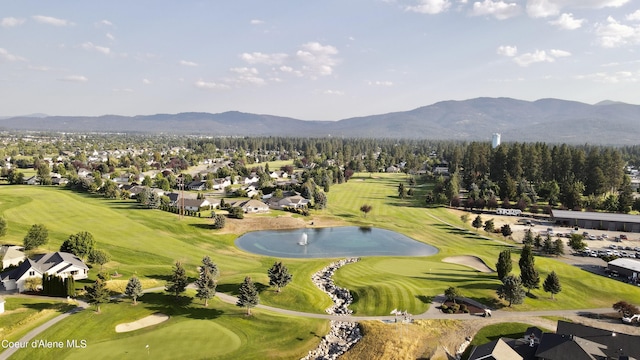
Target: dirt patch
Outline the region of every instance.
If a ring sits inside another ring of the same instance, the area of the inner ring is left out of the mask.
[[[292,229],[311,228],[347,225],[345,222],[327,217],[318,216],[310,217],[294,217],[293,214],[284,214],[275,217],[271,216],[255,215],[247,215],[242,219],[227,219],[225,227],[219,233],[243,234],[250,231]]]
[[[155,325],[163,322],[168,320],[169,316],[165,314],[160,313],[156,313],[151,315],[133,322],[127,323],[119,324],[115,327],[115,331],[118,333],[134,331],[143,328]]]
[[[466,266],[474,269],[480,272],[487,273],[495,272],[489,267],[485,264],[483,260],[475,256],[464,255],[462,256],[456,256],[444,258],[442,261],[447,263],[451,263]]]

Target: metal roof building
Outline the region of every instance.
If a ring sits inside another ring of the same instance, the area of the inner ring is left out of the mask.
[[[638,260],[626,258],[619,258],[609,262],[607,267],[611,271],[616,272],[619,274],[632,279],[637,279],[640,272],[640,261]]]
[[[576,226],[587,229],[595,229],[615,231],[640,232],[640,216],[636,215],[598,212],[589,212],[558,210],[552,210],[552,217],[557,224],[567,226]]]

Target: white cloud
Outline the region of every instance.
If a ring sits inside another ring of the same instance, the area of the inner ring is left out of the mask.
[[[302,72],[293,68],[289,66],[281,66],[278,68],[281,72],[286,73],[288,73],[293,74],[299,77],[301,77],[303,76]]]
[[[229,86],[225,84],[218,83],[212,82],[206,82],[203,80],[199,80],[194,83],[194,84],[197,88],[209,90],[221,89],[225,89],[229,88]]]
[[[36,21],[40,23],[55,26],[69,26],[74,24],[66,20],[53,17],[46,16],[40,15],[35,15],[31,17]]]
[[[632,26],[622,24],[609,16],[606,23],[597,23],[595,26],[595,31],[597,38],[597,42],[603,47],[608,48],[612,48],[640,43],[640,25]]]
[[[267,54],[259,52],[254,52],[252,53],[244,53],[240,55],[241,59],[250,64],[256,64],[277,65],[281,64],[288,58],[288,54],[281,53]]]
[[[575,19],[572,13],[564,13],[559,16],[557,20],[548,22],[551,24],[557,26],[562,29],[571,30],[577,29],[581,27],[585,20],[583,19]]]
[[[564,57],[568,57],[572,55],[570,52],[562,50],[556,49],[551,49],[549,52],[551,56],[556,57],[554,58]]]
[[[105,35],[109,40],[113,41],[115,40],[115,36],[110,33],[106,33]]]
[[[326,95],[330,95],[343,96],[345,93],[343,91],[337,90],[326,90],[322,93]]]
[[[640,10],[636,10],[636,11],[630,14],[626,15],[626,20],[631,21],[640,21]]]
[[[296,52],[296,58],[304,64],[302,70],[305,74],[314,79],[318,76],[332,75],[334,66],[337,65],[338,61],[334,56],[338,54],[338,50],[334,47],[330,45],[323,45],[317,42],[310,42],[302,45],[302,49]]]
[[[250,22],[251,25],[261,25],[265,23],[263,20],[256,19],[252,19]]]
[[[197,63],[190,61],[184,60],[180,60],[179,63],[181,65],[191,67],[197,67],[198,65]]]
[[[368,85],[373,86],[385,86],[389,87],[394,85],[394,83],[390,81],[368,81]]]
[[[117,92],[130,93],[134,92],[134,90],[129,88],[125,88],[119,89],[120,88],[116,88],[112,89],[113,92]]]
[[[236,74],[236,78],[235,78],[230,82],[243,83],[248,83],[256,85],[263,85],[267,82],[259,76],[259,71],[255,68],[241,67],[239,68],[231,68],[230,71]]]
[[[532,53],[526,53],[516,57],[514,57],[514,61],[519,65],[523,67],[526,67],[534,63],[543,62],[554,62],[555,59],[544,51],[537,50]]]
[[[83,83],[88,82],[88,78],[84,76],[80,75],[71,75],[69,76],[57,79],[60,81],[69,82]]]
[[[142,82],[144,85],[149,85],[153,83],[149,80],[150,79],[145,78],[144,79],[143,77]]]
[[[53,70],[51,67],[43,66],[39,66],[29,65],[27,68],[30,70],[46,72],[48,71],[52,71]]]
[[[27,60],[22,57],[9,53],[6,49],[2,48],[0,48],[0,61],[7,61],[12,62],[19,61],[23,61]]]
[[[527,0],[526,8],[528,15],[535,18],[542,17],[556,16],[560,14],[563,8],[577,8],[600,9],[608,7],[620,7],[630,2],[630,0]]]
[[[497,49],[497,54],[509,57],[513,57],[517,55],[517,47],[515,46],[499,46]]]
[[[104,19],[106,20],[102,20],[97,24],[101,25],[108,26],[113,26],[113,23],[108,20]]]
[[[583,75],[579,75],[574,78],[581,80],[587,80],[599,83],[611,84],[626,83],[636,83],[640,81],[640,73],[635,73],[628,71],[620,71],[611,73],[605,72],[601,72]]]
[[[412,6],[408,6],[404,9],[407,11],[426,14],[436,14],[441,13],[447,11],[451,4],[449,0],[419,0],[419,4]]]
[[[516,16],[520,14],[521,10],[520,6],[516,3],[508,3],[501,1],[484,0],[483,2],[474,2],[472,11],[472,15],[476,16],[480,16],[487,15],[493,16],[497,19],[502,20],[510,18]]]
[[[8,28],[18,26],[24,23],[26,19],[22,19],[10,17],[5,17],[0,20],[0,26],[6,28]]]
[[[84,49],[88,51],[96,51],[106,55],[109,55],[111,51],[110,52],[110,48],[96,45],[91,42],[85,42],[80,46]]]

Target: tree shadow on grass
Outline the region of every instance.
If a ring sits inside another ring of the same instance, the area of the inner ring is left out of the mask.
[[[230,284],[218,284],[216,288],[217,292],[225,293],[231,295],[236,296],[239,294],[238,290],[241,284],[242,283],[232,283]],[[254,282],[254,285],[259,294],[269,289],[269,285],[266,285],[258,282]]]
[[[195,223],[197,224],[189,224],[189,226],[190,226],[201,229],[206,230],[215,230],[212,224],[199,224]]]
[[[209,300],[209,307],[203,307],[203,301],[189,296],[185,296],[181,295],[176,298],[173,294],[163,293],[147,293],[138,300],[144,302],[146,307],[154,311],[172,316],[180,316],[192,319],[208,320],[215,319],[225,314],[224,311],[212,307],[212,301],[215,297]]]
[[[425,304],[431,304],[433,300],[433,297],[422,295],[416,295],[415,297],[420,301]]]

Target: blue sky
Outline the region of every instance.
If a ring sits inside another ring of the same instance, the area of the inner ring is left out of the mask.
[[[333,120],[366,115],[408,110],[440,101],[502,96],[528,100],[551,97],[593,103],[606,99],[640,104],[640,2],[633,0],[347,0],[299,1],[280,0],[230,1],[117,1],[0,1],[0,115],[43,113],[51,115],[139,115],[196,111],[211,112],[238,111],[294,117],[307,120]]]

